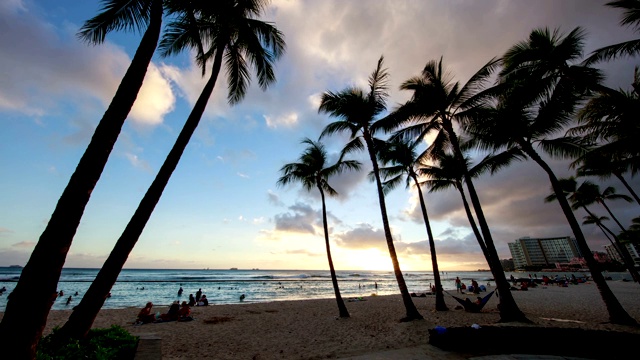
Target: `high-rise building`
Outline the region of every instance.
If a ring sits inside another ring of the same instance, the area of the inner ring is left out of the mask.
[[[623,245],[631,257],[636,267],[640,266],[640,246],[632,243],[625,243],[621,245]],[[613,244],[609,244],[604,246],[606,251],[612,259],[617,261],[623,264],[623,260],[615,246]]]
[[[518,239],[512,243],[508,243],[516,269],[523,269],[530,266],[551,267],[555,267],[555,263],[569,263],[573,258],[582,257],[574,238],[567,237],[539,238],[523,237]]]

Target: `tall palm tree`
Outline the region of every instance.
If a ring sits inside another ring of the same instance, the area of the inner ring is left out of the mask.
[[[587,213],[591,220],[599,219],[587,206],[597,202],[597,198],[601,195],[598,186],[588,181],[584,181],[579,187],[575,178],[572,177],[568,178],[563,178],[558,180],[562,188],[563,193],[571,203],[572,210],[582,209]],[[633,260],[626,247],[620,243],[619,238],[607,227],[601,221],[596,223],[602,230],[608,232],[613,238],[614,245],[628,270],[635,281],[640,283],[640,275],[636,269]],[[545,197],[545,202],[549,202],[557,200],[557,195],[555,192]]]
[[[343,318],[351,317],[341,296],[330,249],[328,225],[326,212],[325,191],[329,196],[334,196],[338,194],[328,183],[329,177],[336,175],[346,170],[360,170],[360,162],[353,160],[343,160],[341,157],[335,164],[327,166],[328,160],[326,151],[322,143],[305,138],[302,143],[308,145],[297,163],[290,163],[283,166],[280,171],[283,175],[278,180],[278,185],[284,186],[294,182],[300,182],[307,191],[311,191],[315,186],[321,194],[323,224],[326,249],[332,282],[339,311],[339,316]]]
[[[435,243],[429,219],[416,168],[419,160],[416,150],[418,142],[409,143],[405,141],[388,142],[386,148],[378,152],[378,156],[383,165],[389,165],[379,169],[381,177],[385,180],[383,184],[383,191],[386,194],[402,182],[404,176],[406,175],[405,182],[408,189],[413,184],[417,190],[424,222],[426,227],[431,257],[432,267],[436,292],[436,298],[435,307],[437,311],[445,311],[449,310],[445,303],[443,289],[437,259]]]
[[[596,69],[574,64],[581,57],[584,34],[580,28],[576,28],[565,36],[561,35],[558,30],[536,29],[532,31],[527,41],[520,42],[508,50],[502,59],[503,65],[494,103],[486,105],[493,106],[491,115],[476,118],[468,123],[466,129],[476,137],[481,148],[493,150],[507,149],[516,154],[530,158],[546,172],[564,214],[571,228],[579,248],[584,257],[609,313],[611,323],[633,325],[638,324],[624,309],[607,284],[591,251],[568,201],[564,196],[563,189],[554,172],[536,148],[551,156],[563,158],[574,158],[585,152],[578,140],[567,136],[553,137],[571,123],[578,106],[585,96],[602,78]]]
[[[640,39],[636,39],[628,41],[603,47],[594,51],[584,63],[588,65],[604,60],[611,60],[623,56],[632,56],[640,53]],[[625,10],[624,11],[624,15],[620,22],[620,25],[633,27],[633,31],[640,32],[640,0],[618,0],[616,1],[610,1],[604,5],[608,6]]]
[[[44,328],[65,259],[87,203],[94,188],[99,179],[127,116],[134,103],[159,39],[162,24],[163,4],[162,0],[141,0],[135,1],[113,0],[104,0],[101,12],[96,16],[85,23],[78,34],[79,38],[89,43],[98,44],[104,42],[107,33],[116,30],[137,30],[141,32],[146,29],[136,52],[110,104],[99,123],[89,144],[78,164],[59,200],[49,221],[21,274],[20,278],[7,304],[4,316],[0,325],[0,338],[10,344],[18,356],[35,356],[35,348]],[[25,317],[26,312],[31,316]]]
[[[444,70],[441,57],[440,61],[431,61],[427,63],[420,76],[413,77],[401,84],[401,89],[413,91],[412,98],[375,126],[388,131],[398,130],[395,136],[402,136],[410,140],[418,139],[422,140],[433,131],[438,131],[435,140],[431,147],[435,149],[447,149],[452,152],[463,173],[463,177],[481,230],[486,251],[485,256],[494,278],[500,295],[500,322],[516,321],[529,322],[517,305],[510,291],[510,287],[501,264],[493,239],[471,176],[465,166],[466,162],[459,138],[453,127],[475,113],[478,100],[475,95],[486,84],[497,64],[497,60],[493,59],[486,64],[461,87],[458,83],[454,83],[448,73]]]
[[[585,156],[581,157],[572,163],[571,166],[576,168],[576,172],[578,176],[596,176],[604,180],[614,176],[622,183],[625,188],[640,206],[640,198],[624,177],[623,175],[627,170],[627,166],[622,165],[618,162],[603,154],[590,151]]]
[[[617,225],[620,227],[621,231],[625,231],[625,229],[617,218],[616,218],[607,204],[605,200],[623,200],[629,202],[633,201],[629,196],[622,194],[617,194],[615,188],[610,186],[601,191],[598,185],[593,184],[593,200],[603,206]]]
[[[61,330],[70,336],[81,337],[86,335],[133,248],[143,231],[148,221],[202,116],[213,90],[224,59],[228,71],[229,91],[228,99],[233,105],[244,97],[250,74],[246,61],[250,61],[256,71],[260,86],[264,89],[274,82],[273,63],[283,53],[285,44],[281,32],[273,25],[257,19],[262,13],[267,3],[265,0],[220,0],[209,4],[194,1],[199,14],[198,23],[199,31],[193,34],[189,14],[181,16],[168,25],[169,29],[161,43],[164,55],[169,55],[183,48],[196,48],[200,42],[207,44],[209,49],[202,59],[204,64],[209,56],[214,58],[210,77],[204,87],[175,143],[132,217],[85,295]],[[195,39],[184,36],[182,30],[187,31],[192,35],[196,35]]]
[[[640,110],[640,95],[636,92],[629,92],[621,89],[616,90],[599,85],[595,94],[578,113],[578,125],[569,130],[569,134],[582,136],[596,146],[574,162],[573,166],[580,164],[601,177],[613,174],[621,181],[640,205],[640,199],[621,175],[629,171],[633,177],[640,169],[640,151],[636,145],[636,141],[640,135],[640,126],[637,120],[637,115]],[[633,84],[637,84],[637,75]]]
[[[619,248],[614,242],[611,236],[615,237],[612,231],[605,226],[603,222],[610,219],[608,217],[604,216],[599,217],[595,215],[588,215],[583,217],[582,225],[589,225],[594,224],[599,227],[605,236],[614,247],[621,259],[622,255]]]
[[[325,92],[322,96],[319,112],[327,113],[331,116],[340,119],[326,126],[321,134],[321,138],[338,132],[349,132],[350,140],[343,150],[344,154],[354,151],[366,149],[372,164],[376,183],[385,237],[392,262],[395,275],[406,311],[405,320],[423,319],[412,300],[402,273],[397,256],[389,223],[384,195],[376,155],[380,140],[374,138],[376,132],[371,130],[376,121],[376,117],[386,110],[387,88],[388,75],[387,71],[383,66],[383,56],[378,61],[376,68],[369,77],[369,89],[366,93],[361,89],[354,87],[349,87],[339,92]]]

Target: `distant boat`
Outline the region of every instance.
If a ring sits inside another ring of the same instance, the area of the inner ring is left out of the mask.
[[[10,265],[9,268],[23,268],[23,266],[19,265]]]
[[[235,267],[231,267],[233,268],[230,268],[230,270],[237,270],[239,269]]]

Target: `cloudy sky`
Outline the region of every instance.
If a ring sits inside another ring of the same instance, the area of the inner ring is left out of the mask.
[[[492,57],[498,56],[537,27],[559,28],[566,33],[579,25],[587,31],[586,54],[599,47],[638,37],[631,29],[618,26],[621,12],[604,6],[605,1],[409,0],[274,0],[262,19],[273,22],[285,35],[288,50],[276,66],[277,83],[264,93],[253,85],[243,102],[231,108],[226,102],[226,83],[219,81],[202,121],[126,266],[133,268],[201,268],[328,269],[322,233],[319,195],[303,191],[299,186],[277,187],[280,167],[296,160],[304,148],[299,141],[306,136],[315,140],[331,119],[317,111],[319,98],[324,91],[339,91],[350,85],[363,86],[382,54],[391,76],[389,110],[408,99],[409,94],[397,90],[400,83],[420,72],[428,61],[441,58],[457,81],[463,82]],[[101,46],[88,46],[74,36],[84,21],[99,13],[99,1],[3,0],[0,5],[0,267],[25,264],[120,81],[137,46],[140,33],[112,33]],[[174,142],[204,82],[189,53],[169,58],[154,57],[143,87],[87,207],[67,259],[66,267],[100,267],[118,238]],[[480,178],[476,185],[501,258],[511,258],[506,244],[521,236],[543,237],[572,235],[558,204],[542,202],[551,190],[545,173],[532,162],[522,162],[491,177]],[[327,200],[334,261],[337,269],[392,269],[385,243],[375,187],[367,180],[368,165],[362,173],[348,173],[331,180],[341,196]],[[426,195],[441,270],[473,270],[487,267],[468,225],[458,194],[453,191]],[[402,270],[431,270],[430,255],[414,189],[397,188],[386,199]],[[609,86],[629,88],[636,61],[627,58],[603,65]],[[625,226],[638,214],[638,205],[612,202],[610,206]],[[594,227],[582,227],[593,250],[602,250],[606,240]],[[333,158],[346,139],[336,136],[325,140]],[[559,177],[572,175],[565,162],[551,161]],[[625,193],[621,183],[606,183]],[[631,181],[638,190],[640,180]],[[604,209],[593,208],[603,216]]]

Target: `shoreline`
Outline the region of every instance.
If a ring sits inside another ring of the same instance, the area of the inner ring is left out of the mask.
[[[640,334],[640,328],[609,324],[606,308],[594,282],[564,287],[553,286],[532,288],[528,291],[511,291],[517,304],[533,324],[510,323],[498,324],[499,316],[496,306],[499,301],[494,295],[480,313],[470,313],[455,309],[458,304],[451,296],[444,294],[449,311],[435,312],[435,296],[413,297],[413,301],[425,320],[406,322],[399,321],[405,314],[401,295],[368,296],[359,301],[344,299],[351,316],[348,320],[339,318],[335,299],[291,300],[257,303],[218,305],[192,308],[193,322],[173,322],[132,325],[139,310],[136,306],[123,309],[102,309],[93,326],[101,329],[116,324],[137,336],[153,334],[161,339],[162,359],[193,358],[237,359],[316,359],[360,356],[376,352],[424,346],[428,344],[428,330],[437,326],[450,327],[469,327],[473,324],[499,326],[570,327],[594,330],[617,331]],[[632,282],[608,281],[607,283],[629,315],[640,322],[640,285]],[[44,333],[49,334],[54,327],[63,325],[72,310],[52,310]],[[154,306],[153,311],[167,312],[167,306]],[[477,295],[467,294],[460,297],[468,296],[473,299]]]

